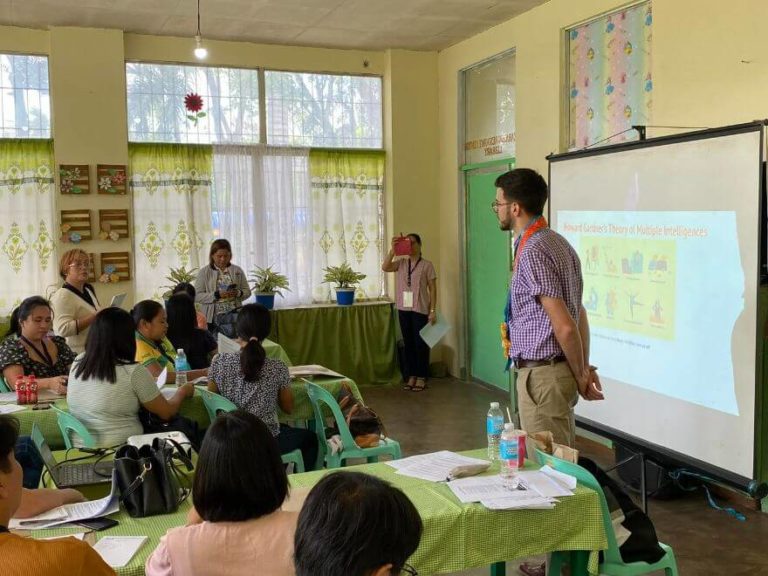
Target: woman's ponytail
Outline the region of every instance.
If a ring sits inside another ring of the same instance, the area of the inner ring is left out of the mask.
[[[244,381],[253,382],[259,379],[266,359],[266,352],[262,344],[269,334],[271,327],[271,317],[269,311],[263,306],[259,304],[249,304],[242,307],[237,318],[236,328],[237,336],[247,344],[240,351],[240,363]]]
[[[251,338],[241,350],[240,355],[240,363],[245,381],[253,382],[259,379],[266,357],[266,352],[261,342],[255,338]]]

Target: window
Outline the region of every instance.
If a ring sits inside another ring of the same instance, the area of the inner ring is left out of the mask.
[[[612,13],[566,31],[568,46],[568,94],[569,109],[568,146],[570,150],[580,149],[600,143],[613,144],[638,138],[638,134],[630,126],[650,124],[653,85],[651,73],[652,19],[651,2],[645,2]]]
[[[47,56],[0,54],[0,138],[51,138],[50,114],[50,98]]]
[[[277,145],[320,147],[366,148],[382,149],[382,78],[374,77],[266,71],[265,76],[267,124],[267,143]]]
[[[140,63],[128,63],[126,67],[129,140],[135,142],[204,143],[259,143],[259,95],[257,70]],[[199,113],[188,111],[185,107],[185,95],[195,93],[202,98],[203,107]]]

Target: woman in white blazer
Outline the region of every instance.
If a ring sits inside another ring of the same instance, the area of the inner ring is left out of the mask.
[[[71,349],[78,354],[84,351],[89,326],[92,324],[100,307],[93,286],[87,283],[91,263],[87,253],[80,249],[73,249],[64,253],[60,260],[60,274],[64,281],[64,285],[54,293],[50,300],[54,313],[54,330],[55,334],[64,338]]]

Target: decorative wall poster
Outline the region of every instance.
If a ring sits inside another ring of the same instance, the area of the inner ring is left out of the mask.
[[[99,164],[97,167],[97,178],[98,194],[125,195],[127,191],[126,182],[126,165],[105,165]]]
[[[61,194],[74,194],[81,195],[90,193],[89,165],[73,165],[61,164],[59,167],[59,172],[60,190]]]
[[[101,273],[99,278],[99,282],[106,283],[114,283],[131,280],[130,261],[130,252],[110,252],[108,253],[101,253],[100,258]]]
[[[120,238],[129,238],[129,215],[127,209],[111,209],[107,210],[99,210],[99,238],[103,240],[111,240],[117,242]]]
[[[65,243],[79,243],[84,240],[90,240],[92,239],[90,210],[84,209],[79,209],[75,210],[63,210],[60,212],[61,218],[61,241]]]

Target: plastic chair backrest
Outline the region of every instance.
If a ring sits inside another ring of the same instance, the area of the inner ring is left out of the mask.
[[[83,447],[90,448],[96,448],[96,443],[92,436],[83,423],[70,413],[52,405],[51,407],[57,415],[57,422],[65,443],[65,448],[70,449],[74,447],[70,433],[73,432],[79,436],[82,442]]]
[[[542,465],[547,465],[556,470],[575,477],[579,483],[593,490],[598,494],[600,501],[604,529],[608,544],[608,548],[604,553],[606,562],[623,564],[614,531],[609,508],[607,502],[603,489],[593,475],[587,470],[577,464],[560,459],[548,454],[537,448],[536,450],[538,462]]]
[[[197,388],[197,392],[201,397],[208,413],[211,423],[216,419],[217,415],[221,412],[230,412],[237,409],[236,405],[226,398],[220,395],[203,388]]]
[[[338,403],[331,393],[320,386],[305,380],[307,387],[307,392],[310,399],[315,417],[315,422],[316,432],[319,438],[325,438],[324,422],[322,409],[320,405],[322,402],[329,407],[331,411],[339,431],[343,446],[347,449],[359,448],[354,440]]]
[[[7,383],[5,379],[1,374],[0,377],[0,392],[11,392],[13,391]]]

